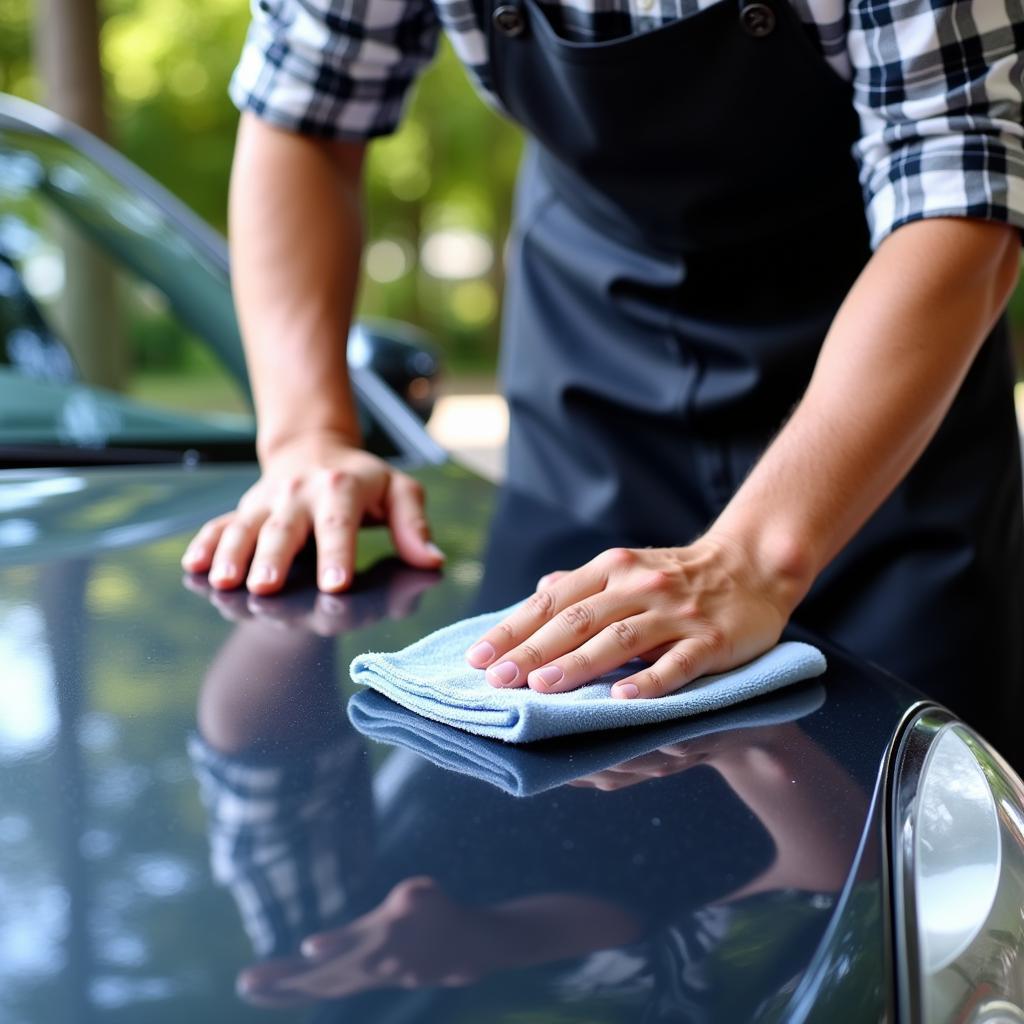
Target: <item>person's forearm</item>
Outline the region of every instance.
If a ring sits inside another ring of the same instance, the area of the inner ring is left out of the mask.
[[[938,428],[983,341],[1003,309],[1017,279],[1019,237],[1010,227],[966,220],[942,219],[913,223],[898,230],[880,246],[842,306],[830,330],[805,397],[709,532],[713,536],[739,543],[758,566],[790,589],[793,605],[907,473]]]
[[[233,290],[243,335],[257,413],[261,459],[298,434],[322,431],[359,442],[359,431],[347,375],[346,340],[355,297],[362,240],[361,196],[360,191],[363,145],[313,139],[275,129],[246,114],[241,122],[232,173],[230,199],[230,240]]]

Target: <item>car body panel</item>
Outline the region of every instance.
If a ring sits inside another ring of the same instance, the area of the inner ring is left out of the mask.
[[[353,752],[344,770],[310,788],[327,802],[281,836],[302,849],[309,820],[338,820],[338,845],[356,865],[338,883],[344,904],[316,919],[322,928],[371,911],[403,880],[427,875],[462,906],[486,907],[530,895],[571,893],[624,911],[636,925],[630,943],[542,964],[486,970],[474,984],[385,989],[318,1004],[316,1019],[370,1021],[578,1021],[814,1019],[815,994],[832,992],[830,1020],[882,1019],[893,985],[883,936],[889,919],[876,791],[886,751],[915,694],[896,681],[828,647],[829,669],[821,681],[757,702],[764,724],[722,730],[691,746],[693,763],[603,790],[607,775],[522,798],[354,733],[344,715],[350,658],[368,649],[394,649],[470,612],[498,608],[529,592],[540,573],[577,563],[615,541],[584,530],[541,502],[495,489],[452,464],[415,470],[427,487],[438,541],[449,556],[443,574],[419,572],[396,564],[382,530],[365,534],[358,581],[350,596],[317,599],[305,557],[282,597],[254,601],[241,592],[220,596],[176,567],[185,541],[201,520],[231,506],[255,475],[255,466],[107,468],[0,475],[0,643],[7,669],[0,709],[0,1019],[23,1022],[306,1019],[311,1010],[254,1010],[235,994],[236,973],[259,959],[241,927],[245,868],[213,857],[223,885],[211,876],[211,847],[223,825],[201,800],[196,775],[210,787],[197,748],[216,763],[301,774],[334,745]],[[596,735],[549,742],[545,751],[560,760],[615,743],[615,737]],[[297,933],[276,938],[263,955],[292,955]],[[772,711],[787,699],[806,701],[792,722]],[[459,944],[440,924],[430,942]],[[853,977],[859,1003],[843,997]],[[266,650],[253,667],[247,650]]]

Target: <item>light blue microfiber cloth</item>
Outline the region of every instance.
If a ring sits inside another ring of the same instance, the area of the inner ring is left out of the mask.
[[[472,668],[465,661],[465,649],[514,610],[510,608],[457,622],[428,635],[396,653],[366,653],[354,658],[349,671],[355,683],[369,686],[424,717],[473,733],[515,743],[525,743],[556,736],[655,723],[718,709],[825,672],[825,657],[816,647],[800,642],[783,642],[741,668],[696,680],[674,694],[658,698],[623,700],[610,697],[611,684],[641,667],[636,662],[577,689],[563,693],[543,694],[523,688],[494,688],[486,681],[484,671]]]
[[[678,721],[627,730],[608,731],[567,741],[554,739],[521,747],[476,736],[425,718],[402,707],[375,691],[361,690],[350,699],[346,710],[355,729],[370,739],[411,750],[437,766],[484,781],[515,797],[531,796],[621,764],[668,745],[684,743],[716,733],[783,724],[807,716],[821,707],[826,696],[822,684],[810,684],[730,708]]]

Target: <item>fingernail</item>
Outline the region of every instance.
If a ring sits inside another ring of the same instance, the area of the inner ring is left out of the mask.
[[[344,585],[346,578],[346,573],[341,569],[336,567],[332,567],[325,570],[322,575],[321,582],[321,586],[325,589],[337,589]]]
[[[496,655],[495,649],[489,642],[481,641],[473,646],[468,650],[466,655],[467,659],[474,667],[483,668],[493,660]]]
[[[187,548],[182,557],[182,563],[190,563],[199,559],[202,553],[202,549],[197,546],[191,546]]]
[[[442,561],[446,559],[446,555],[437,545],[432,542],[427,542],[425,545],[426,550],[435,557]]]
[[[236,991],[241,996],[255,996],[273,994],[276,990],[280,979],[269,979],[243,975],[236,979]]]
[[[493,683],[503,686],[509,685],[516,681],[519,675],[519,671],[518,667],[514,662],[508,661],[504,661],[487,670],[487,678]]]
[[[539,681],[542,684],[549,687],[555,685],[564,678],[564,673],[562,669],[556,666],[552,665],[535,670],[530,676],[530,679]]]
[[[628,683],[614,685],[612,692],[613,696],[618,698],[629,699],[635,698],[639,696],[639,688],[634,684]]]
[[[267,584],[275,582],[278,576],[276,568],[268,565],[260,565],[253,568],[250,574],[249,582],[257,584]]]
[[[235,577],[237,572],[236,567],[233,563],[215,565],[210,572],[209,578],[213,580],[221,580]]]

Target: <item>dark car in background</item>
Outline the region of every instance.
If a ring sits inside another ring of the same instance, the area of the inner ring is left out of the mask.
[[[394,714],[377,694],[355,693],[345,667],[357,653],[397,648],[466,614],[500,608],[530,592],[541,573],[576,563],[613,544],[531,496],[496,488],[449,461],[423,430],[437,383],[438,356],[412,329],[364,327],[350,339],[353,378],[368,444],[425,482],[446,567],[440,575],[400,566],[380,532],[363,537],[357,585],[343,596],[317,594],[310,558],[301,557],[280,597],[215,592],[177,567],[187,537],[207,518],[231,507],[256,475],[244,363],[230,300],[223,241],[139,171],[98,142],[38,108],[0,97],[0,787],[0,1020],[5,1024],[283,1020],[500,1024],[793,1021],[1024,1022],[1024,786],[995,750],[961,721],[887,674],[819,641],[830,662],[825,676],[723,712],[662,726],[511,747]],[[236,406],[203,413],[85,383],[117,368],[84,365],[83,335],[127,331],[154,361],[172,340],[237,390]]]

